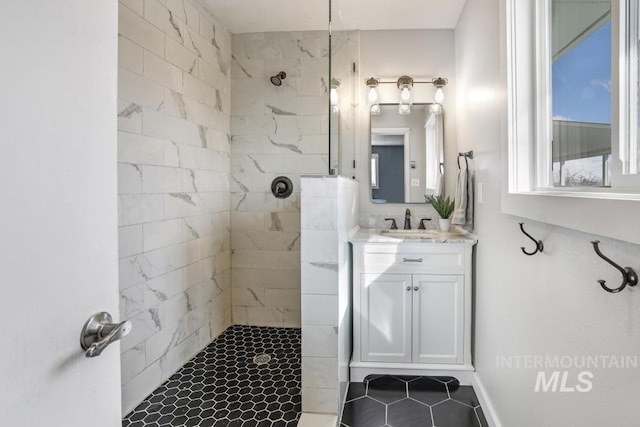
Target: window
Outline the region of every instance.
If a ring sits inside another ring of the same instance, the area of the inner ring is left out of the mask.
[[[552,166],[554,187],[604,187],[610,185],[610,171],[606,166],[611,154],[612,66],[612,42],[611,3],[607,1],[586,3],[551,0],[551,47],[552,139]]]
[[[638,13],[637,0],[614,2],[607,0],[527,0],[520,2],[510,0],[513,22],[510,40],[512,59],[516,59],[514,89],[520,99],[516,100],[518,150],[513,165],[517,166],[517,191],[534,191],[559,189],[589,191],[583,187],[600,187],[596,191],[620,191],[637,193],[640,183],[638,176],[638,125],[640,120],[638,104]],[[522,31],[529,31],[530,38],[521,38]],[[522,119],[524,109],[528,109],[528,118]],[[521,145],[523,136],[528,139],[527,144]]]
[[[638,62],[639,38],[639,0],[505,0],[505,39],[508,91],[507,178],[508,186],[503,193],[503,212],[580,230],[640,243],[640,231],[629,234],[628,224],[635,222],[640,215],[640,178],[638,160],[640,111],[638,89],[640,79]],[[602,226],[602,216],[613,212],[628,219],[621,219],[620,224]]]

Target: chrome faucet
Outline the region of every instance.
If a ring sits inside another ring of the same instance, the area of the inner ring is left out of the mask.
[[[406,230],[410,230],[411,228],[411,220],[410,222],[411,213],[409,208],[407,208],[405,212],[404,229]]]

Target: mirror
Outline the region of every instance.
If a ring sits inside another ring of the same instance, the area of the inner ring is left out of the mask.
[[[411,114],[398,114],[398,104],[380,104],[380,114],[371,114],[370,127],[370,174],[371,200],[375,203],[426,203],[424,195],[429,194],[444,195],[444,144],[442,107],[436,104],[439,110],[430,106],[433,104],[412,104]]]

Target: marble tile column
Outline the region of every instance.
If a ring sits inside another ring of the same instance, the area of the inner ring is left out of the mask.
[[[301,253],[302,285],[302,398],[303,412],[337,414],[348,383],[348,368],[351,352],[351,290],[349,237],[358,227],[358,185],[356,181],[340,177],[302,177],[302,249]]]

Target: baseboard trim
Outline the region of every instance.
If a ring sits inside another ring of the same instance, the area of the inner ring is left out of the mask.
[[[482,383],[479,376],[475,371],[472,376],[472,385],[481,406],[486,419],[490,427],[502,427],[496,412],[492,404],[485,388]]]
[[[302,414],[297,427],[336,427],[338,420],[336,415],[330,414],[318,414],[306,412]]]
[[[461,385],[472,385],[472,375],[475,369],[470,365],[459,365],[403,363],[354,362],[350,363],[350,381],[362,382],[365,377],[370,374],[403,375],[442,376],[449,376],[457,378]]]

